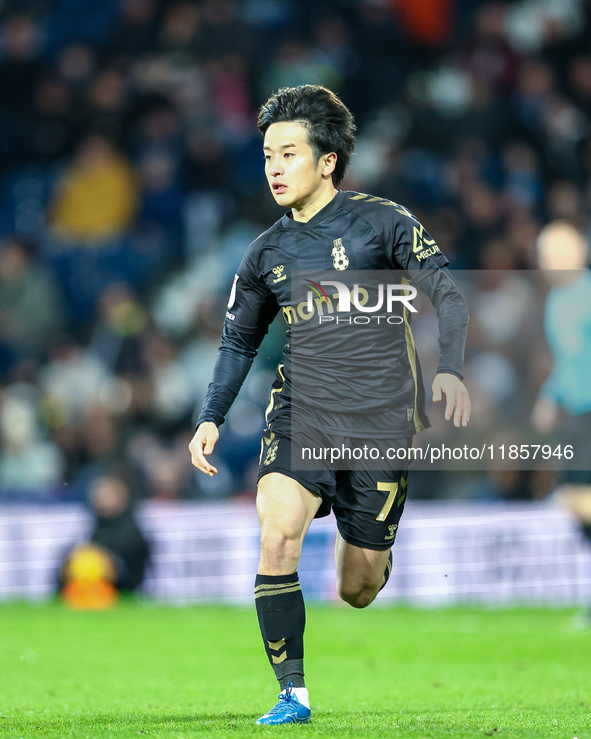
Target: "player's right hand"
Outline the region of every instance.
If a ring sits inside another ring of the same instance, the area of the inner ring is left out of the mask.
[[[213,477],[218,471],[215,467],[208,463],[204,456],[211,454],[219,437],[218,427],[212,422],[204,422],[199,425],[189,445],[189,449],[191,453],[191,460],[193,465],[206,474]]]

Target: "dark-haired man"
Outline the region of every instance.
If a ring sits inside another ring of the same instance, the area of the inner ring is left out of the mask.
[[[230,297],[219,357],[190,448],[194,465],[210,476],[218,471],[204,458],[212,453],[218,438],[218,429],[237,394],[268,327],[281,307],[286,316],[293,315],[291,276],[293,270],[331,270],[336,277],[348,270],[400,270],[428,296],[438,310],[440,333],[440,361],[433,387],[433,400],[446,399],[445,417],[457,426],[468,424],[471,404],[461,374],[468,316],[465,302],[444,267],[448,261],[414,216],[401,205],[360,193],[337,190],[353,152],[355,126],[350,112],[331,91],[315,85],[282,89],[262,106],[257,123],[264,137],[265,174],[276,202],[290,210],[250,246],[236,274]],[[338,592],[346,602],[360,609],[370,604],[387,580],[391,566],[391,550],[406,495],[407,473],[399,469],[338,471],[329,466],[308,471],[291,468],[292,375],[291,348],[288,342],[273,385],[263,440],[257,495],[257,508],[261,524],[261,551],[254,598],[266,651],[281,688],[278,704],[256,723],[273,724],[308,721],[310,712],[303,668],[304,603],[297,573],[302,541],[313,519],[333,509],[338,527],[336,551]],[[395,417],[387,431],[390,445],[407,446],[412,435],[427,426],[422,385],[416,352],[407,320],[400,338],[399,367],[385,367],[388,377],[396,376],[403,413]],[[347,427],[328,437],[332,447],[355,444],[363,435]],[[374,361],[371,372],[359,374],[354,402],[363,408],[368,385],[361,376],[385,372]],[[317,382],[328,384],[322,364],[335,359],[328,344],[318,364]],[[330,383],[346,383],[350,380],[334,361]]]

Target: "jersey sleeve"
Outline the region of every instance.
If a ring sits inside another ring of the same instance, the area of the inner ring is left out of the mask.
[[[436,310],[439,321],[439,341],[440,355],[437,373],[450,373],[463,380],[462,373],[469,317],[467,304],[462,294],[454,282],[447,269],[443,268],[426,274],[418,283],[422,292],[428,296]]]
[[[243,332],[260,334],[264,335],[277,313],[279,308],[276,298],[271,292],[260,275],[258,268],[258,253],[256,240],[248,250],[235,275],[226,311],[225,322]]]
[[[242,334],[226,322],[224,326],[222,337],[222,345],[219,350],[212,380],[208,387],[201,411],[197,420],[197,427],[204,422],[213,422],[219,427],[223,422],[243,383],[250,369],[264,335],[264,333],[254,334]]]
[[[201,412],[197,420],[197,425],[207,421],[213,422],[218,426],[222,424],[250,369],[254,358],[261,343],[279,309],[277,301],[258,272],[258,257],[257,240],[249,248],[235,275],[228,303],[222,337],[222,343],[215,366],[212,381],[208,387]]]
[[[391,241],[391,258],[395,268],[403,269],[412,277],[421,280],[420,273],[426,270],[440,269],[448,265],[448,261],[435,241],[420,222],[404,206],[399,206],[400,210],[396,211],[400,217],[396,218],[392,228]]]

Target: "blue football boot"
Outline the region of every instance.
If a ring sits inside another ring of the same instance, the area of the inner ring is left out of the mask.
[[[294,723],[304,723],[309,721],[311,716],[311,710],[299,702],[298,698],[292,693],[293,683],[289,681],[286,690],[278,695],[279,701],[271,710],[256,721],[256,724],[272,725]]]

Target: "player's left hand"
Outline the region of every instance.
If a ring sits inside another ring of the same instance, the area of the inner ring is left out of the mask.
[[[456,427],[467,426],[470,419],[471,405],[469,394],[467,389],[462,381],[454,375],[446,373],[441,373],[436,375],[432,386],[433,398],[433,402],[440,402],[444,394],[446,397],[445,420],[449,420],[453,417],[453,422]]]

